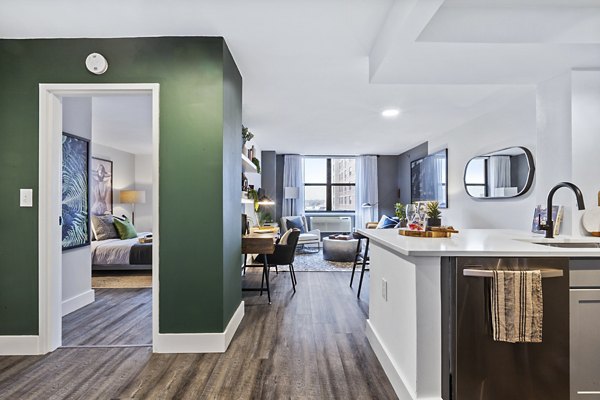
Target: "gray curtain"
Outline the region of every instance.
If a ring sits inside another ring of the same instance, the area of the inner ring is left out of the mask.
[[[376,156],[360,156],[356,158],[356,182],[355,191],[356,195],[355,208],[356,217],[355,222],[355,228],[364,228],[366,223],[378,221],[379,217],[378,208],[377,158]],[[363,207],[363,203],[369,203],[373,207]]]
[[[282,216],[297,216],[304,215],[304,157],[299,155],[285,155],[284,158],[283,183],[283,187],[295,187],[299,188],[299,195],[297,199],[283,199]]]
[[[502,156],[490,156],[488,163],[488,191],[489,195],[495,197],[496,188],[504,188],[511,187],[511,165],[510,156],[500,155]]]

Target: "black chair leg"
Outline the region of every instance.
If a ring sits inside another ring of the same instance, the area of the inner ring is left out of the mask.
[[[270,305],[271,304],[271,300],[269,282],[269,265],[267,260],[267,256],[265,253],[264,258],[264,268],[265,274],[266,288],[268,297],[268,301]]]
[[[360,278],[358,290],[357,294],[357,298],[360,298],[360,296],[363,280],[365,270],[368,257],[369,243],[369,239],[367,238],[364,256],[363,257],[363,261],[362,265]]]
[[[290,270],[289,271],[294,293],[296,292],[296,290],[295,288],[296,284],[293,270],[293,266],[291,263],[289,266]]]
[[[295,273],[295,270],[293,264],[290,264],[289,267],[290,267],[290,271],[293,277],[293,279],[296,285],[297,285],[297,281]]]
[[[355,271],[358,261],[360,255],[360,251],[361,241],[359,238],[357,246],[357,251],[354,260],[351,277],[350,283],[350,287],[352,287]]]
[[[260,296],[262,296],[263,292],[265,277],[266,276],[265,273],[265,269],[263,266],[263,270],[261,280],[261,285]]]
[[[276,273],[278,276],[278,265],[277,264],[275,265]]]
[[[246,274],[247,259],[247,255],[246,254],[242,255],[244,256],[243,273],[244,277]]]

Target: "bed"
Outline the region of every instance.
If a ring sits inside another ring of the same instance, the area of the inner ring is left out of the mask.
[[[92,270],[152,270],[152,243],[139,243],[139,238],[151,235],[151,232],[138,232],[138,238],[126,239],[125,240],[117,239],[95,240],[91,242]]]

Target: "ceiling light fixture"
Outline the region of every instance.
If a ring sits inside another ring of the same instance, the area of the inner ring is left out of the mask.
[[[400,114],[400,110],[398,109],[386,109],[382,111],[381,114],[383,117],[390,118],[398,116]]]

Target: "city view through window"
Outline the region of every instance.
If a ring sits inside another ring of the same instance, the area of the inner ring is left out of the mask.
[[[356,171],[354,158],[335,158],[307,157],[305,160],[305,211],[310,212],[338,211],[342,212],[355,210],[355,177]]]

